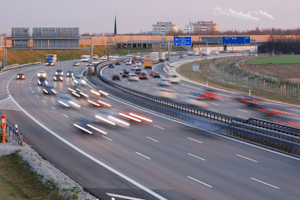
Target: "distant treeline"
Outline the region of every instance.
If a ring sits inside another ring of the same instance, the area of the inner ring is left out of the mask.
[[[296,37],[278,36],[270,36],[269,41],[259,46],[258,47],[258,52],[261,53],[268,53],[272,52],[275,53],[279,52],[283,54],[292,54],[292,53],[296,54],[300,54],[300,37]]]

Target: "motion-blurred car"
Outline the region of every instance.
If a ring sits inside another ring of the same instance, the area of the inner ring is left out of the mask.
[[[71,92],[72,95],[78,98],[84,97],[87,98],[90,96],[87,94],[82,90],[78,87],[76,86],[72,86],[67,89]]]
[[[80,65],[80,61],[74,61],[73,65],[75,66],[79,66]]]
[[[149,79],[149,77],[145,72],[141,72],[140,74],[139,72],[139,78],[142,79]]]
[[[120,111],[118,116],[128,121],[133,122],[153,122],[149,117],[143,116],[143,115],[139,113],[128,112],[124,112]]]
[[[79,109],[81,108],[80,104],[76,101],[76,99],[71,96],[67,94],[60,94],[58,98],[58,101],[59,105],[67,108],[74,108]]]
[[[90,103],[90,105],[97,107],[107,107],[107,108],[111,107],[111,104],[102,98],[90,98],[86,101],[89,103]]]
[[[242,103],[248,107],[251,108],[255,108],[262,109],[267,105],[269,105],[269,103],[265,101],[255,97],[246,95],[247,94],[238,94],[240,95],[236,95],[235,94],[234,99],[240,103]]]
[[[52,95],[56,95],[57,93],[57,92],[54,88],[53,86],[48,85],[44,87],[43,92],[45,94]]]
[[[128,79],[130,81],[139,81],[140,79],[138,75],[132,74],[134,75],[129,76]]]
[[[140,69],[136,69],[135,72],[135,74],[138,74],[142,72],[142,70]]]
[[[114,68],[114,63],[113,65],[112,63],[108,65],[108,68]]]
[[[23,73],[18,73],[16,77],[16,79],[25,79],[25,74]]]
[[[162,79],[158,81],[158,85],[161,86],[170,86],[171,84],[171,82],[167,79]]]
[[[208,103],[198,99],[197,97],[191,95],[187,95],[181,99],[182,102],[186,104],[195,106],[200,107],[209,107],[209,104]]]
[[[61,75],[54,75],[53,78],[54,81],[63,81],[63,76]]]
[[[212,100],[214,99],[218,100],[222,100],[222,95],[217,94],[212,92],[208,90],[209,91],[204,92],[200,93],[202,92],[192,92],[191,95],[197,97],[204,99]]]
[[[136,61],[135,63],[137,66],[141,66],[142,63],[140,61]]]
[[[108,109],[101,109],[101,112],[97,113],[95,116],[96,120],[101,123],[106,124],[113,126],[117,126],[127,128],[129,128],[130,124],[122,119],[120,117],[119,119],[118,113],[112,110]]]
[[[37,77],[40,78],[46,78],[47,74],[45,71],[41,71],[37,73]]]
[[[158,89],[160,90],[156,91],[156,95],[160,97],[171,99],[176,99],[177,97],[177,95],[174,91],[166,89]]]
[[[81,75],[74,75],[72,78],[75,84],[79,85],[86,86],[87,82],[85,81]]]
[[[61,69],[57,69],[57,72],[56,70],[55,75],[58,75],[63,76],[63,71]]]
[[[106,132],[100,129],[100,127],[99,127],[94,123],[93,123],[89,120],[87,120],[82,118],[80,119],[73,124],[76,128],[80,129],[80,130],[89,134],[93,134],[99,132],[103,134],[107,134]]]
[[[158,72],[154,71],[150,71],[150,76],[152,76],[154,78],[160,78],[161,76]]]
[[[183,59],[185,57],[183,56],[179,56],[180,59]]]
[[[126,70],[124,70],[122,74],[123,79],[125,77],[129,77],[131,74]]]
[[[46,78],[39,78],[37,82],[38,86],[47,86],[48,84],[48,80],[47,82]]]
[[[74,74],[74,72],[72,71],[67,71],[66,76],[68,77],[72,77]]]
[[[134,72],[137,68],[138,70],[138,66],[134,65],[131,67],[132,72],[133,70]]]
[[[168,80],[172,83],[177,83],[181,82],[181,78],[177,75],[175,74],[169,74],[168,76]]]
[[[112,76],[112,80],[121,80],[120,77],[120,75],[118,74],[113,74]]]

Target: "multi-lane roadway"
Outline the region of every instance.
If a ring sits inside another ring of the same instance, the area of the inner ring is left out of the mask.
[[[93,118],[96,113],[101,113],[101,108],[97,108],[90,105],[83,99],[79,99],[81,110],[63,108],[58,105],[56,97],[42,94],[42,87],[37,86],[36,73],[41,70],[45,70],[50,81],[60,94],[69,93],[68,87],[73,85],[72,79],[65,77],[63,82],[52,82],[52,76],[56,69],[71,70],[80,75],[85,69],[86,65],[72,66],[72,61],[64,61],[51,68],[41,65],[8,71],[1,74],[0,95],[0,114],[6,114],[10,123],[19,125],[19,129],[24,135],[24,140],[34,148],[40,154],[96,196],[102,199],[109,199],[113,196],[117,199],[123,199],[129,197],[140,199],[299,199],[300,193],[297,186],[300,184],[299,159],[294,158],[228,138],[200,131],[192,127],[187,126],[182,122],[137,106],[112,96],[105,97],[111,103],[112,109],[137,113],[152,119],[153,122],[131,123],[129,129],[100,124],[99,127],[108,134],[98,133],[90,135],[75,128],[73,124],[81,117]],[[90,84],[81,89],[90,94],[91,86],[98,90],[102,88]],[[27,75],[25,80],[16,80],[17,72],[23,72]],[[183,87],[186,83],[181,83],[177,87]],[[155,68],[162,73],[161,67]]]

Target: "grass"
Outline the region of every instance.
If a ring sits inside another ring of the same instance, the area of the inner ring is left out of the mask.
[[[0,157],[0,193],[1,199],[6,200],[13,200],[30,199],[41,200],[46,199],[57,200],[61,200],[66,199],[59,195],[58,190],[57,184],[53,181],[48,181],[48,183],[43,183],[41,180],[42,176],[33,171],[31,167],[28,162],[24,161],[17,151],[15,153],[5,156]]]
[[[263,64],[261,65],[266,64],[299,64],[300,62],[300,55],[291,55],[287,56],[283,56],[267,58],[255,60],[250,61],[245,64],[248,64],[258,65]]]

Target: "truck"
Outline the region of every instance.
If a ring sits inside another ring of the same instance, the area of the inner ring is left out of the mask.
[[[153,59],[151,58],[144,58],[144,69],[150,68],[151,70],[153,66]]]
[[[159,52],[151,52],[150,54],[150,58],[152,58],[153,62],[154,63],[158,63],[159,61]]]
[[[201,54],[204,56],[206,56],[210,55],[210,49],[207,49],[205,48],[201,50]]]
[[[48,65],[52,66],[55,66],[55,64],[57,60],[57,55],[55,54],[46,54],[46,61],[45,62],[46,66],[50,66]]]
[[[159,62],[164,62],[166,59],[165,52],[160,52],[159,55]]]
[[[81,58],[82,63],[83,62],[87,62],[90,61],[91,58],[90,55],[82,55]]]

